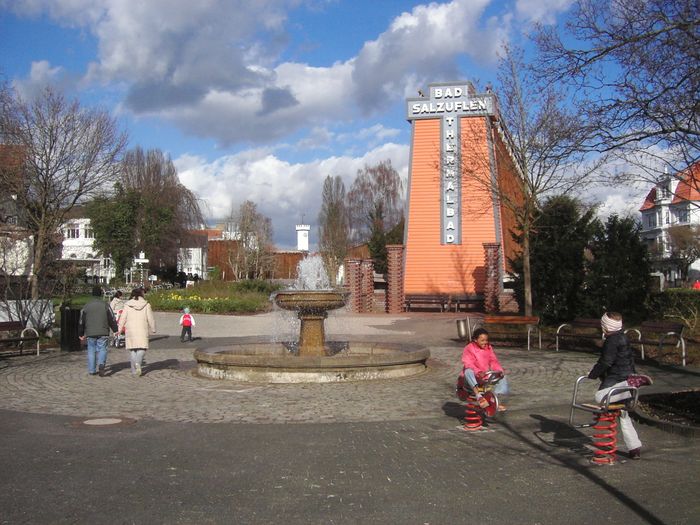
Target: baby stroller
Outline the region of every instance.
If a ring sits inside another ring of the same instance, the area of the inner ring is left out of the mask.
[[[125,348],[125,333],[119,334],[121,333],[113,333],[111,341],[111,346],[118,348]],[[122,312],[122,310],[119,310],[116,315],[117,322],[118,322]]]

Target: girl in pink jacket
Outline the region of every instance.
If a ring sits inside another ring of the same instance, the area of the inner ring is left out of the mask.
[[[482,328],[478,328],[473,333],[471,342],[465,347],[462,356],[463,370],[462,374],[466,384],[474,393],[481,407],[484,408],[489,404],[482,396],[477,387],[478,383],[477,377],[489,371],[496,371],[505,372],[498,360],[492,347],[489,343],[489,339],[488,332]],[[508,391],[508,384],[505,376],[494,386],[494,393],[501,395],[507,395]],[[505,405],[499,403],[499,411],[505,411]]]

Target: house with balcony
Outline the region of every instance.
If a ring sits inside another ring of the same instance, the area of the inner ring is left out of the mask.
[[[667,175],[648,193],[640,210],[642,224],[641,233],[643,238],[648,245],[654,269],[657,275],[661,276],[666,286],[681,286],[683,281],[692,282],[700,277],[700,258],[689,261],[682,260],[690,253],[679,249],[678,237],[680,233],[686,238],[700,243],[700,161],[674,176]],[[685,266],[688,262],[687,275],[683,275]]]
[[[111,258],[98,252],[94,245],[95,241],[89,218],[82,216],[81,210],[77,208],[71,212],[71,217],[61,227],[62,240],[61,253],[61,260],[65,263],[74,263],[78,266],[85,268],[86,277],[95,283],[107,284],[115,275],[115,267]]]

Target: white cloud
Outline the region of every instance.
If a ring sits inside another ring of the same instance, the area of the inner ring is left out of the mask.
[[[567,10],[573,4],[573,0],[516,0],[516,11],[524,19],[534,22],[541,22],[547,24],[554,23],[557,15]]]
[[[483,61],[492,60],[504,33],[497,19],[491,19],[480,29],[480,19],[490,0],[458,0],[420,5],[396,17],[379,37],[358,46],[357,57],[325,67],[279,60],[288,10],[302,6],[301,0],[260,0],[255,2],[222,0],[54,0],[19,0],[10,7],[16,12],[35,15],[47,14],[63,24],[87,29],[97,38],[99,53],[85,77],[95,82],[127,86],[123,106],[137,114],[168,120],[189,134],[216,139],[222,145],[245,142],[256,144],[269,143],[308,127],[321,127],[355,118],[359,110],[373,112],[401,100],[429,81],[450,80],[460,77],[455,58],[464,55]]]
[[[280,159],[266,149],[250,150],[240,154],[222,157],[210,163],[199,157],[186,155],[173,160],[179,172],[181,182],[208,204],[208,219],[212,221],[225,218],[246,199],[256,203],[259,211],[272,220],[275,239],[279,248],[294,248],[296,242],[295,221],[300,221],[303,214],[305,222],[312,225],[311,242],[315,244],[318,232],[317,217],[320,207],[323,182],[328,175],[342,177],[348,190],[358,170],[367,165],[372,165],[390,158],[394,167],[405,180],[408,168],[408,146],[389,143],[376,148],[359,157],[331,157],[306,163],[290,163]]]
[[[38,61],[32,62],[29,74],[27,78],[13,81],[13,86],[22,97],[28,100],[32,99],[48,85],[56,86],[67,89],[73,84],[73,80],[68,76],[64,68],[57,66],[53,67],[47,60]]]
[[[445,4],[432,3],[415,7],[411,12],[405,12],[395,18],[387,30],[375,40],[365,43],[354,62],[353,78],[359,105],[367,111],[376,109],[389,100],[404,97],[406,88],[415,97],[415,90],[424,85],[427,80],[442,80],[459,78],[455,62],[456,55],[466,54],[477,60],[494,60],[499,35],[488,32],[481,32],[478,28],[480,18],[489,0],[456,0]],[[409,77],[415,82],[414,86],[408,86],[406,81]]]

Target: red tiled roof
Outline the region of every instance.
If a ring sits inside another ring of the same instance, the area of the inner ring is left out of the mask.
[[[678,175],[679,179],[671,204],[675,204],[690,201],[700,201],[700,162],[696,162]],[[647,195],[642,206],[639,211],[643,211],[654,208],[657,195],[657,191],[654,187]]]
[[[656,188],[653,188],[647,195],[643,204],[639,211],[643,211],[654,208],[655,203],[654,205],[656,198]]]
[[[689,201],[700,201],[700,162],[697,162],[687,169],[680,175],[681,179],[678,184],[673,199],[672,204]]]
[[[200,229],[196,230],[190,230],[189,233],[193,235],[206,236],[208,240],[219,239],[222,237],[223,231],[219,229]]]

